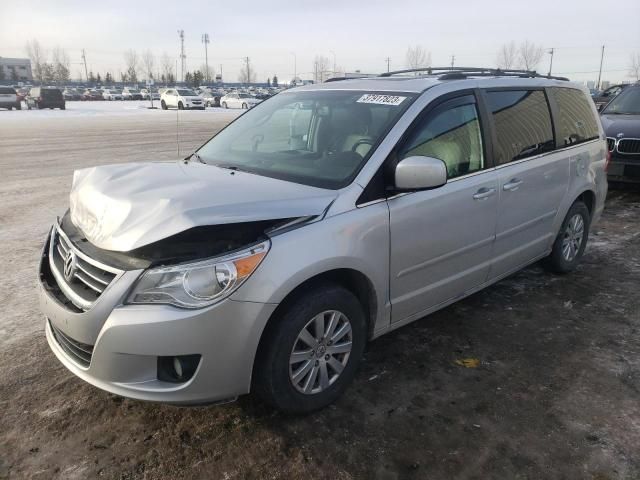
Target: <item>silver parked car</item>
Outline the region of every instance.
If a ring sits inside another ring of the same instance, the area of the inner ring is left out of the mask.
[[[187,159],[171,163],[135,163],[88,168],[74,172],[69,211],[53,225],[41,258],[39,292],[49,346],[71,372],[101,389],[132,398],[182,404],[224,401],[251,392],[285,412],[310,412],[338,399],[353,378],[368,341],[434,312],[539,260],[558,274],[573,271],[583,255],[591,226],[601,215],[607,190],[606,169],[607,145],[594,105],[584,88],[559,79],[542,78],[528,72],[431,70],[428,74],[345,80],[287,90],[240,116]]]

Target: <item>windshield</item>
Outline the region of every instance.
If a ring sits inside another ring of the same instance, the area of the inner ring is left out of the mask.
[[[610,102],[602,112],[604,114],[617,114],[640,115],[640,88],[627,88]]]
[[[381,140],[414,99],[415,95],[405,93],[391,94],[376,94],[352,91],[312,91],[281,94],[261,103],[241,116],[197,151],[203,162],[225,168],[233,168],[257,174],[323,188],[337,189],[347,185],[357,173]]]
[[[182,96],[197,96],[197,95],[194,91],[185,89],[181,89],[177,90],[178,94]]]

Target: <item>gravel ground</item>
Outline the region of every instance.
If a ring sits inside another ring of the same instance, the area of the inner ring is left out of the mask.
[[[0,296],[0,398],[0,478],[83,479],[87,478],[158,479],[197,478],[458,479],[640,479],[640,228],[640,191],[631,189],[611,192],[603,218],[594,229],[584,261],[575,274],[554,277],[535,265],[457,304],[372,342],[353,386],[338,403],[312,416],[292,418],[270,411],[249,396],[227,406],[180,408],[122,399],[89,386],[65,371],[47,347],[34,287],[39,250],[51,222],[66,209],[72,171],[78,167],[117,162],[176,158],[176,113],[145,110],[142,102],[105,104],[68,104],[67,112],[0,112],[0,260],[4,273]],[[205,112],[181,112],[180,144],[182,157],[238,114],[212,109]]]

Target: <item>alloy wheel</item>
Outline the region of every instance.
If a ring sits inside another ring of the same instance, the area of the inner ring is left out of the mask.
[[[336,382],[347,364],[352,349],[353,335],[350,321],[343,313],[335,310],[329,310],[321,313],[312,318],[300,331],[295,341],[290,355],[289,366],[289,376],[293,386],[300,392],[304,394],[316,394],[325,390]]]
[[[568,222],[563,235],[562,246],[562,254],[564,259],[569,262],[573,261],[578,253],[582,244],[584,237],[584,221],[582,215],[578,214],[574,214]]]

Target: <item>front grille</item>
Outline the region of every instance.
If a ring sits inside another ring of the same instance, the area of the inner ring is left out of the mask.
[[[58,329],[49,321],[49,325],[54,338],[62,350],[74,361],[79,365],[85,368],[89,367],[93,351],[93,346],[79,342],[71,338]]]
[[[615,148],[616,140],[613,138],[609,138],[608,136],[607,141],[607,143],[608,151],[612,152]]]
[[[100,263],[90,258],[78,250],[68,239],[62,230],[56,225],[52,232],[49,248],[49,264],[55,280],[63,294],[77,307],[84,311],[88,310],[120,272],[114,268]]]
[[[618,141],[617,149],[619,153],[624,154],[640,154],[640,139],[629,138],[625,138]]]

